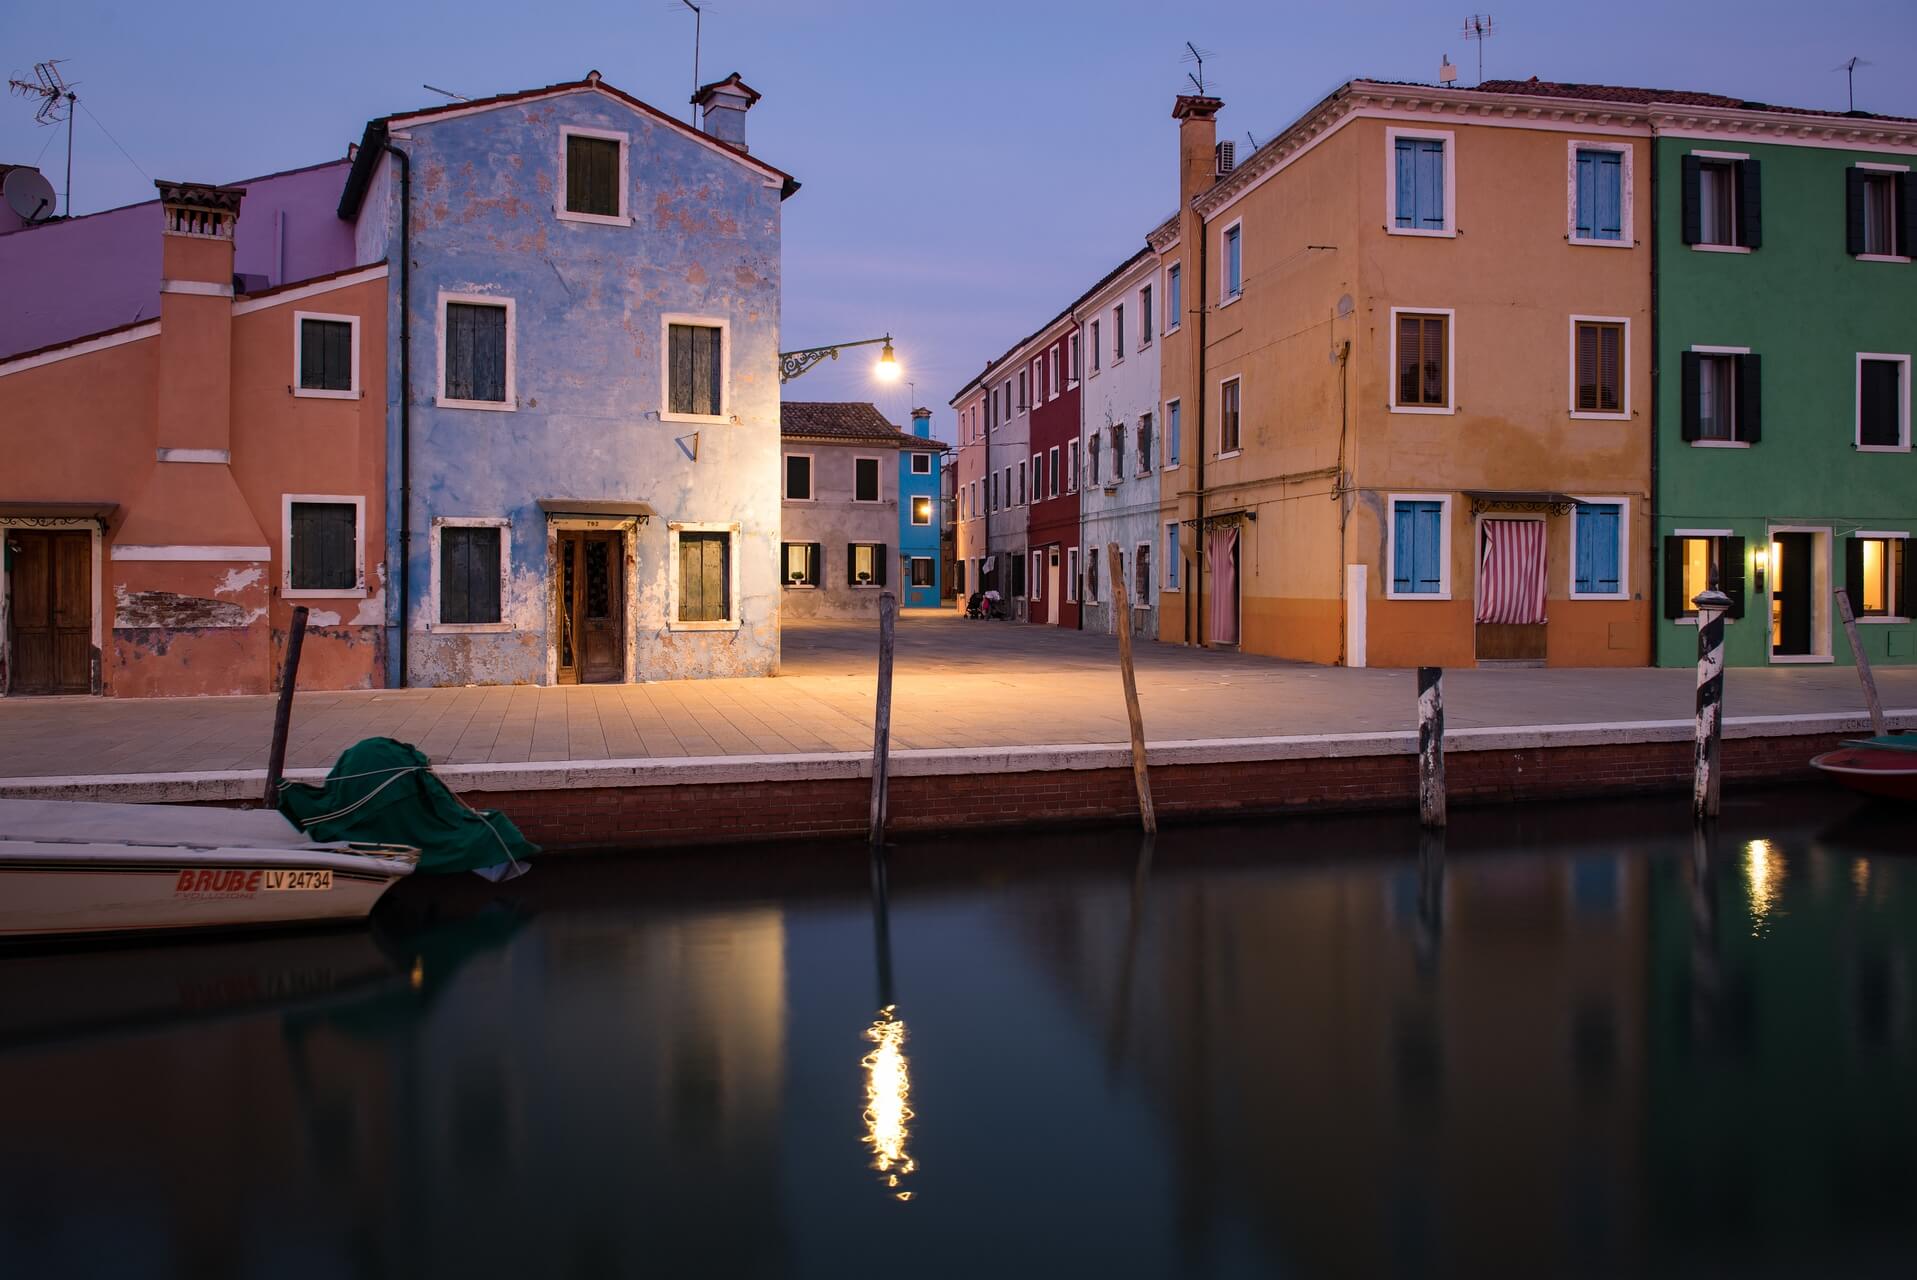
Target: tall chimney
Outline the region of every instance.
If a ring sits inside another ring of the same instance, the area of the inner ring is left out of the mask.
[[[913,434],[921,438],[931,438],[931,420],[932,412],[929,408],[919,407],[911,411]]]
[[[157,400],[158,445],[163,449],[231,449],[231,301],[233,294],[234,233],[245,188],[157,180],[163,213],[162,269]]]
[[[691,98],[692,103],[701,108],[704,133],[742,152],[748,151],[745,129],[746,112],[763,96],[743,82],[738,73],[734,72],[725,79],[700,87]]]
[[[1194,95],[1179,95],[1175,102],[1173,117],[1180,122],[1180,210],[1189,209],[1190,201],[1213,185],[1218,176],[1216,153],[1216,114],[1223,106],[1222,100],[1214,97]]]

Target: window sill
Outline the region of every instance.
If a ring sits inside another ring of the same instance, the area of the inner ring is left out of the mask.
[[[1690,246],[1694,251],[1715,253],[1748,254],[1752,252],[1751,247],[1740,245],[1727,245],[1699,243]]]
[[[1862,453],[1907,453],[1911,451],[1911,446],[1907,443],[1897,445],[1874,445],[1854,444],[1855,451]]]
[[[1244,297],[1242,287],[1238,292],[1230,294],[1221,300],[1217,306],[1216,310],[1221,311],[1236,303]]]
[[[515,412],[518,406],[514,401],[469,400],[449,398],[444,396],[438,396],[435,400],[435,406],[445,408],[468,409],[497,412]]]
[[[1694,627],[1698,624],[1695,612],[1673,619],[1668,620],[1677,625]],[[1734,625],[1742,619],[1726,616],[1722,619],[1727,626]]]
[[[814,583],[791,582],[786,582],[781,585],[787,590],[818,590],[818,584]]]
[[[659,421],[695,425],[732,425],[733,419],[728,415],[679,414],[661,410],[659,414]]]
[[[735,631],[742,629],[739,621],[727,620],[705,622],[687,621],[668,622],[667,627],[668,631],[689,632],[712,632]]]
[[[1182,588],[1176,585],[1170,585],[1162,588],[1161,594],[1181,594]]]
[[[1452,598],[1450,591],[1432,592],[1408,592],[1402,593],[1388,589],[1384,595],[1387,600],[1418,602],[1449,602]]]
[[[1899,615],[1859,615],[1854,620],[1858,625],[1889,625],[1906,624],[1910,622],[1911,618]]]
[[[1182,325],[1174,324],[1166,327],[1162,330],[1160,336],[1165,337],[1182,332]]]
[[[930,520],[921,521],[915,519],[911,521],[910,527],[919,528],[928,528],[932,526]]]
[[[1164,472],[1169,472],[1181,469],[1181,463],[1177,462],[1173,462],[1166,465],[1163,469]]]
[[[555,209],[555,216],[558,220],[586,224],[632,227],[634,219],[628,215],[602,215],[583,213],[561,209]]]
[[[1571,236],[1567,238],[1567,243],[1573,246],[1615,248],[1627,249],[1636,247],[1633,240],[1624,238],[1614,239],[1602,239]]]
[[[1747,449],[1751,448],[1751,442],[1734,440],[1696,440],[1687,443],[1694,448],[1739,449]]]
[[[1214,455],[1214,461],[1223,461],[1238,457],[1242,452],[1242,448],[1218,453]]]
[[[1632,598],[1631,594],[1622,592],[1614,593],[1581,593],[1572,590],[1566,597],[1570,601],[1629,602]]]
[[[781,501],[786,504],[797,505],[809,505],[816,501],[814,498],[803,498],[785,497]]]
[[[362,392],[358,389],[344,390],[308,389],[295,386],[291,390],[293,395],[297,398],[332,399],[337,400],[357,400],[362,398]]]
[[[1866,254],[1855,255],[1855,260],[1861,262],[1900,264],[1910,264],[1913,260],[1911,256],[1892,254]]]
[[[278,593],[281,598],[291,600],[323,599],[362,600],[367,598],[367,591],[363,585],[348,589],[282,588]]]
[[[1608,421],[1629,421],[1632,416],[1628,413],[1607,413],[1572,410],[1569,416],[1575,420]]]
[[[434,634],[503,634],[512,633],[516,628],[511,624],[502,622],[492,623],[456,623],[436,622],[428,625],[427,630]]]
[[[1435,238],[1456,238],[1458,232],[1455,228],[1435,229],[1402,228],[1388,225],[1385,229],[1392,235],[1412,237]]]
[[[1390,412],[1396,414],[1425,415],[1454,415],[1457,411],[1456,406],[1401,406],[1394,403],[1388,406]]]
[[[1769,655],[1769,663],[1783,665],[1826,664],[1832,663],[1834,659],[1832,655],[1824,654],[1794,655],[1782,655],[1773,653]]]

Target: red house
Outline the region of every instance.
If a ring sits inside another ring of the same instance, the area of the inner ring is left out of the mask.
[[[1078,480],[1080,473],[1079,327],[1068,311],[1026,346],[1027,382],[1031,390],[1030,437],[1031,501],[1028,516],[1028,618],[1030,622],[1075,628],[1079,625],[1080,537]]]

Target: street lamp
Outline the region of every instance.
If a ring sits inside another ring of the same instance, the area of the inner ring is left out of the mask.
[[[781,383],[791,381],[826,359],[838,360],[841,350],[864,345],[883,344],[874,372],[879,381],[896,383],[902,371],[893,347],[891,338],[888,334],[879,338],[843,342],[819,347],[779,353]]]

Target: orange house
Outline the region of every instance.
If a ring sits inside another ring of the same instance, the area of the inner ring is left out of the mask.
[[[359,688],[383,685],[387,268],[381,263],[236,297],[232,240],[245,189],[160,181],[164,221],[159,317],[0,361],[0,607],[0,695],[75,694],[174,696],[270,692],[296,604],[311,611],[300,676],[304,688]]]

